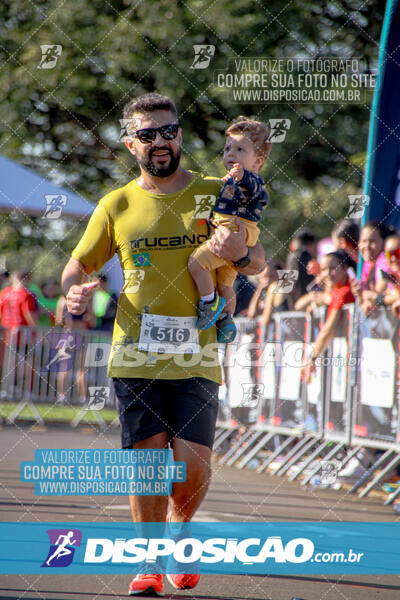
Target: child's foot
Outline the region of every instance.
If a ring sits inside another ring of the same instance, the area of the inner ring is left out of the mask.
[[[217,343],[228,343],[233,342],[236,336],[237,330],[236,326],[234,322],[230,313],[227,313],[223,318],[218,320],[216,324],[217,332]]]
[[[213,325],[215,324],[225,305],[225,300],[222,296],[221,298],[216,292],[214,298],[212,301],[205,302],[201,299],[198,306],[198,319],[196,325],[198,329],[203,330],[209,329]]]

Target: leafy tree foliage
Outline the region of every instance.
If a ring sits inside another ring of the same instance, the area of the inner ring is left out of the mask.
[[[347,195],[358,190],[362,181],[371,99],[370,94],[365,104],[235,104],[215,86],[214,71],[227,68],[228,59],[251,57],[320,57],[361,58],[366,71],[375,68],[385,4],[384,0],[338,0],[319,2],[312,0],[294,0],[286,5],[278,0],[258,1],[228,0],[145,0],[81,0],[77,3],[61,0],[4,0],[0,5],[0,18],[3,25],[0,34],[0,152],[60,184],[68,186],[94,202],[111,189],[121,186],[138,174],[137,164],[118,139],[123,105],[132,97],[154,90],[171,96],[177,104],[184,133],[184,166],[212,174],[223,174],[221,155],[224,142],[224,129],[233,118],[240,114],[267,119],[274,117],[291,118],[291,128],[284,144],[275,144],[268,164],[263,171],[270,193],[270,206],[263,219],[262,238],[269,256],[286,254],[290,237],[299,226],[313,227],[320,236],[329,234],[335,221],[346,213]],[[40,226],[34,235],[8,235],[14,224],[9,221],[0,241],[3,250],[15,251],[21,240],[48,253],[55,241],[39,236]],[[208,69],[191,69],[194,44],[214,44],[215,54]],[[62,52],[54,69],[38,69],[42,44],[60,44]],[[71,240],[59,243],[66,253],[71,245]]]

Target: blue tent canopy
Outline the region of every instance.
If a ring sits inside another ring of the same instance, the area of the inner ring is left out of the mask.
[[[47,179],[11,160],[0,155],[0,212],[9,212],[15,210],[32,215],[44,215],[51,201],[56,207],[57,201],[62,208],[62,215],[68,217],[79,217],[85,219],[89,219],[95,207],[93,204],[74,193],[52,183]]]
[[[5,157],[0,155],[0,212],[8,213],[14,210],[26,214],[44,216],[49,205],[46,197],[62,198],[62,216],[78,218],[82,220],[88,220],[94,210],[95,206],[71,191],[53,184],[47,179]],[[112,259],[105,264],[102,270],[109,277],[109,289],[119,293],[123,285],[123,275],[118,256],[114,255]]]

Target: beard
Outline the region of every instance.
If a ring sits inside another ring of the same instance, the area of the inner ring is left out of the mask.
[[[156,166],[152,161],[152,156],[155,151],[162,150],[156,147],[151,149],[147,158],[138,160],[141,167],[148,173],[156,177],[162,178],[167,177],[173,174],[177,169],[179,165],[181,153],[180,147],[175,154],[169,149],[162,149],[168,151],[170,156],[170,160],[168,165],[164,166]]]

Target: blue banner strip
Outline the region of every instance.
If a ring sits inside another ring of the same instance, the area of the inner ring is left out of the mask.
[[[18,523],[0,523],[0,574],[42,574],[48,572],[69,574],[138,573],[145,563],[155,563],[164,572],[193,572],[194,567],[202,573],[217,574],[400,574],[400,523],[298,523],[234,522],[175,524],[154,523],[150,524],[125,522],[117,523]]]

